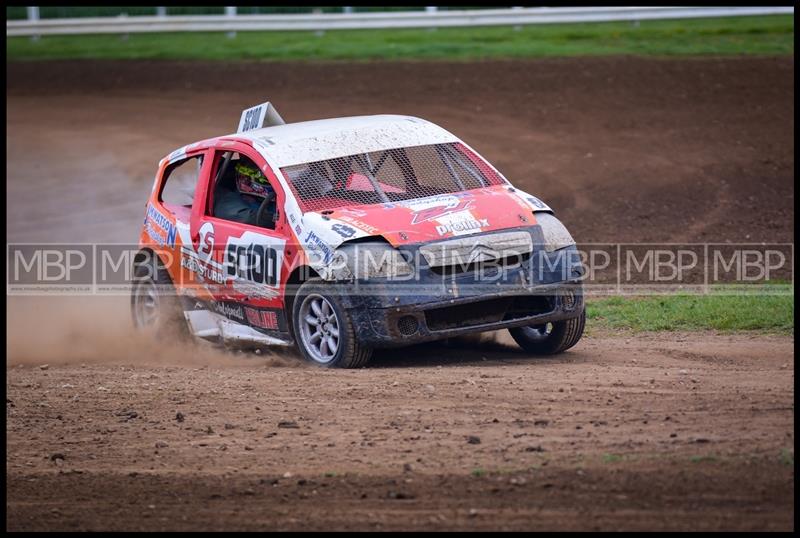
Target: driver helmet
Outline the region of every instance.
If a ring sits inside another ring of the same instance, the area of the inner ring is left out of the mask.
[[[266,198],[274,192],[267,179],[259,169],[253,165],[240,162],[235,164],[236,178],[236,183],[237,189],[241,194]]]

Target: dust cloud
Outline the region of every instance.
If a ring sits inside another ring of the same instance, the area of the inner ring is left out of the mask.
[[[202,341],[185,341],[178,338],[156,340],[149,335],[138,332],[133,327],[129,311],[129,299],[125,297],[84,296],[80,297],[7,296],[7,366],[55,364],[112,364],[166,366],[298,366],[303,364],[288,351],[269,351],[259,355],[249,352],[231,352]]]

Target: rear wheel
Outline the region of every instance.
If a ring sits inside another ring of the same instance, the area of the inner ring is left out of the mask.
[[[358,342],[352,321],[336,295],[320,279],[311,279],[301,286],[293,303],[292,317],[296,342],[299,349],[305,358],[313,363],[324,367],[357,368],[367,364],[372,354],[372,350],[363,346]]]
[[[566,320],[514,328],[509,329],[510,334],[520,347],[527,352],[534,355],[550,355],[560,353],[574,346],[580,339],[583,333],[585,325],[585,309],[578,317]]]
[[[131,313],[134,325],[138,329],[144,332],[153,334],[158,337],[173,336],[187,337],[189,333],[183,314],[183,310],[168,272],[154,253],[148,253],[139,258],[134,268],[134,274],[131,293]]]

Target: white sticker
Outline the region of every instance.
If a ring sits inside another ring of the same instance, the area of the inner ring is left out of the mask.
[[[280,285],[280,276],[286,240],[247,231],[240,237],[228,237],[224,258],[224,264],[227,276],[234,278],[234,289],[238,290],[246,286],[248,290],[266,286],[277,289]]]
[[[261,128],[265,126],[278,125],[284,125],[284,121],[270,102],[266,102],[259,105],[247,109],[242,112],[238,126],[237,133],[241,133]]]

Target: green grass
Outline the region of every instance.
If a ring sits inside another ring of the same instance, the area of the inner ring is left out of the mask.
[[[47,36],[35,41],[25,37],[7,39],[7,60],[98,59],[274,60],[281,61],[314,60],[399,60],[403,59],[454,60],[593,55],[754,55],[794,54],[793,16],[773,16],[661,21],[644,21],[637,26],[629,22],[541,25],[523,26],[517,31],[509,27],[444,28],[431,31],[426,29],[330,31],[318,36],[313,32],[240,32],[231,40],[221,33],[132,34],[125,39],[116,35],[70,36]]]
[[[588,325],[593,331],[599,328],[624,329],[636,331],[689,331],[702,330],[735,331],[747,330],[780,333],[794,333],[794,305],[793,286],[783,285],[763,294],[745,293],[737,294],[721,289],[706,295],[683,294],[642,297],[616,297],[587,300]]]

